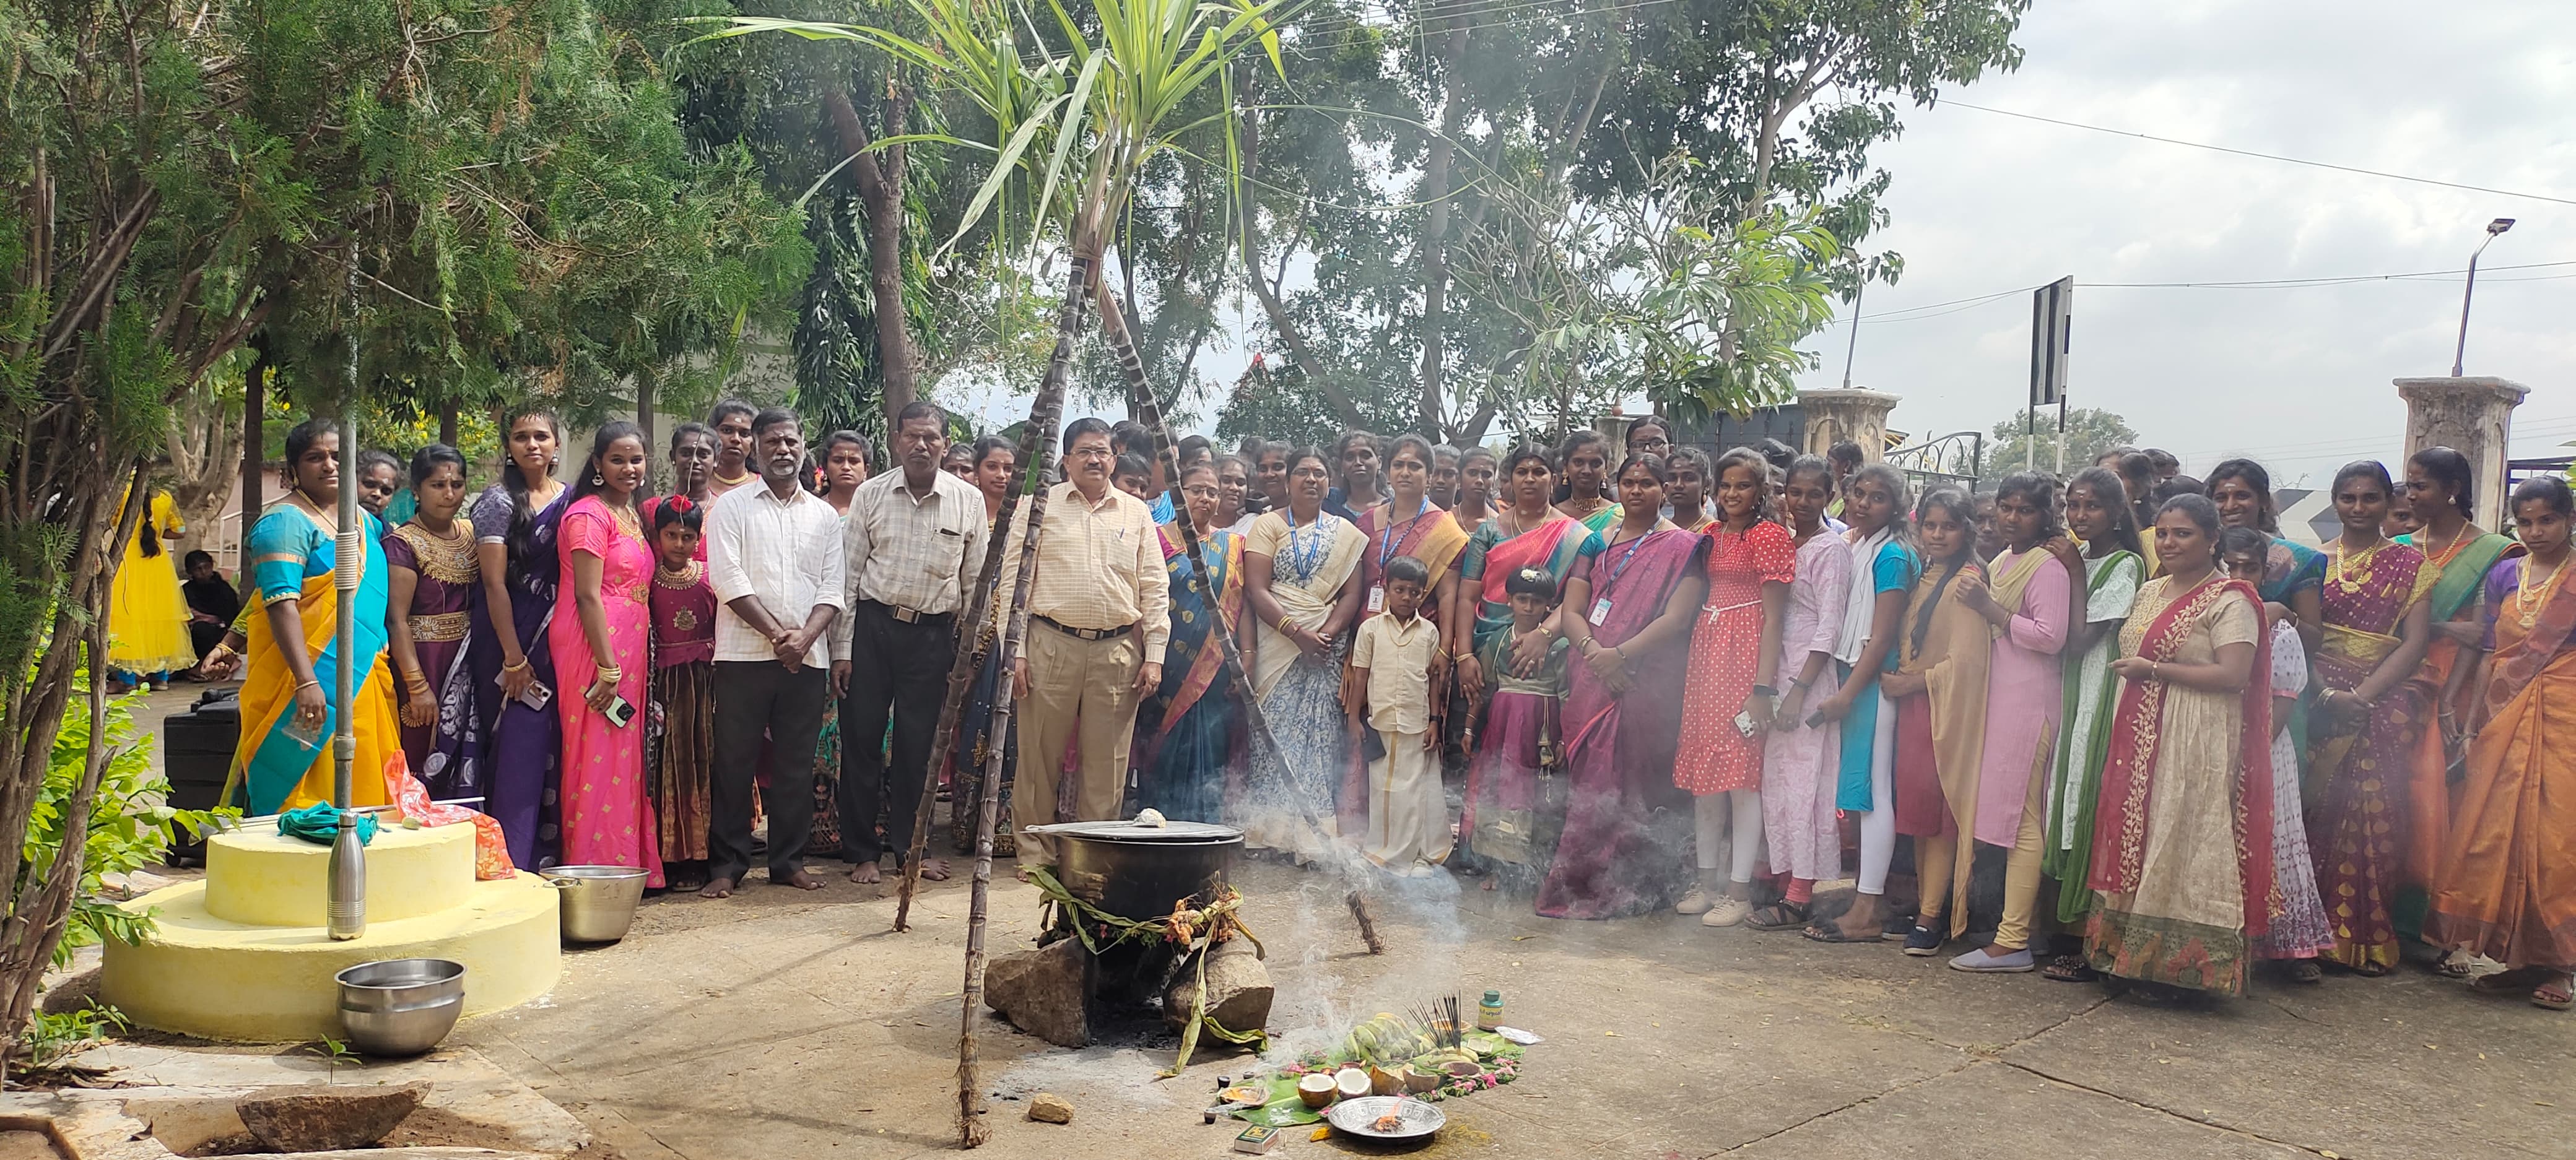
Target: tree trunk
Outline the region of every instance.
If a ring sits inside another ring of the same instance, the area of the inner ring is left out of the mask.
[[[241,440],[246,425],[236,420],[213,391],[189,392],[172,411],[166,446],[173,477],[172,498],[187,532],[169,549],[182,560],[187,552],[217,542],[222,508],[236,486],[242,458]]]
[[[847,93],[836,88],[827,92],[824,100],[842,148],[855,159],[850,166],[867,220],[872,306],[887,432],[897,431],[899,412],[917,398],[916,363],[908,328],[903,273],[904,186],[907,172],[907,146],[897,145],[869,153],[872,137]],[[911,104],[910,92],[889,77],[881,107],[885,136],[901,135]]]
[[[1439,133],[1430,140],[1421,196],[1429,205],[1420,242],[1423,292],[1422,338],[1417,415],[1418,429],[1436,440],[1445,440],[1442,376],[1445,357],[1445,301],[1448,278],[1445,247],[1450,215],[1450,174],[1456,136],[1462,127],[1466,101],[1460,92],[1459,72],[1471,29],[1461,12],[1458,26],[1448,34],[1442,57],[1443,111]]]
[[[450,399],[441,402],[438,409],[438,441],[452,448],[457,446],[459,412],[455,402]]]
[[[1256,204],[1249,196],[1240,196],[1235,209],[1248,279],[1270,323],[1290,349],[1291,355],[1316,387],[1325,394],[1346,426],[1363,426],[1363,416],[1322,359],[1311,350],[1285,310],[1276,288],[1258,276],[1262,266]],[[1251,79],[1259,74],[1247,64],[1239,90],[1241,102],[1254,114],[1243,118],[1242,156],[1243,188],[1249,189],[1257,169],[1258,120]]]
[[[639,368],[635,373],[636,385],[635,421],[646,453],[648,466],[647,483],[648,492],[657,488],[657,482],[664,482],[665,457],[654,454],[657,445],[655,433],[655,384],[650,369]]]
[[[250,339],[256,355],[245,378],[242,439],[243,449],[240,470],[238,544],[246,545],[264,503],[266,385],[270,368],[270,343],[264,329]],[[244,601],[249,601],[253,586],[251,571],[237,555],[237,591]]]

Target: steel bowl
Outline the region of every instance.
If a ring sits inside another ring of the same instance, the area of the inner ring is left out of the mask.
[[[1445,1114],[1437,1105],[1400,1095],[1375,1095],[1342,1100],[1325,1113],[1331,1127],[1353,1136],[1380,1141],[1410,1140],[1431,1135],[1445,1126]],[[1379,1131],[1373,1124],[1390,1111],[1400,1117],[1400,1125],[1395,1131]]]
[[[628,933],[646,888],[647,871],[642,868],[604,865],[555,866],[542,871],[543,878],[560,892],[560,936],[567,942],[602,943],[619,941]]]
[[[423,958],[364,962],[336,973],[341,1021],[351,1044],[362,1054],[391,1057],[417,1056],[435,1048],[452,1029],[463,1010],[465,967],[455,961]]]
[[[1171,914],[1178,900],[1203,895],[1224,885],[1243,843],[1243,832],[1236,827],[1176,821],[1158,828],[1121,821],[1052,824],[1027,828],[1027,833],[1055,838],[1059,856],[1054,872],[1069,894],[1112,915],[1131,920],[1152,920]]]

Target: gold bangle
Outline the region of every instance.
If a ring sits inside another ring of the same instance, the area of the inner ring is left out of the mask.
[[[518,672],[527,670],[530,666],[528,659],[523,655],[519,661],[505,665],[501,671],[505,673]]]
[[[321,683],[318,679],[308,679],[298,684],[296,687],[299,692],[303,689],[308,687],[318,689],[322,688]]]

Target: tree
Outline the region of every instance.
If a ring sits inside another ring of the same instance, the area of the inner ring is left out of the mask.
[[[681,11],[658,0],[578,0],[501,12],[468,0],[259,0],[211,6],[164,0],[0,0],[0,323],[0,892],[0,1037],[23,1029],[82,873],[87,811],[111,754],[100,730],[84,755],[59,849],[28,851],[29,825],[73,691],[86,685],[90,720],[104,720],[104,684],[75,678],[104,668],[110,584],[142,505],[145,461],[168,450],[173,410],[200,411],[210,376],[242,374],[238,353],[254,339],[278,389],[314,404],[340,402],[345,383],[423,408],[533,394],[577,408],[601,405],[640,374],[671,376],[717,362],[736,328],[801,278],[808,251],[739,151],[693,156],[681,147],[674,94],[658,62]],[[243,432],[269,416],[269,376]]]
[[[2023,470],[2026,459],[2043,471],[2056,469],[2058,444],[2055,409],[2043,407],[2031,420],[2036,438],[2025,440],[2023,414],[2017,413],[1997,422],[1992,429],[1992,439],[1987,443],[1981,476],[1997,476]],[[2064,461],[2068,474],[2089,466],[2100,453],[2117,446],[2135,446],[2139,436],[2118,413],[2096,408],[2070,408],[2068,412]]]

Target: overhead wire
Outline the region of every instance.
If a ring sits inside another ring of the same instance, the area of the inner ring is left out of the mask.
[[[1954,99],[1936,99],[1935,106],[1946,105],[2002,116],[2204,150],[2379,178],[2565,205],[2576,205],[2574,198],[2461,183],[2193,141],[1984,106]]]

